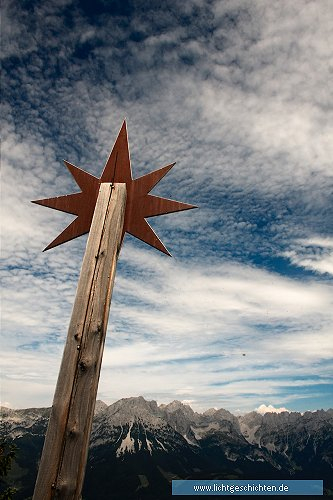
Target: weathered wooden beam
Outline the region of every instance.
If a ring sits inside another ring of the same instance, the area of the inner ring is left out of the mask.
[[[102,183],[100,189],[86,248],[73,309],[49,422],[34,492],[33,500],[46,500],[53,499],[70,500],[80,500],[84,476],[100,371],[117,260],[121,244],[126,203],[126,184],[119,184]]]

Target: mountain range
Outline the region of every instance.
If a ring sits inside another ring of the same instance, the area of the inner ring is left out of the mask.
[[[109,406],[97,400],[91,438],[82,500],[137,499],[165,499],[171,497],[171,479],[323,479],[325,495],[333,495],[333,409],[302,413],[290,412],[260,414],[255,411],[238,417],[223,409],[210,409],[202,413],[194,412],[190,406],[177,401],[159,405],[154,401],[147,401],[141,396],[119,400]],[[16,458],[7,481],[18,489],[14,499],[21,500],[31,498],[49,415],[51,408],[35,408],[16,410],[1,407],[2,433],[7,441],[13,442],[17,447]]]

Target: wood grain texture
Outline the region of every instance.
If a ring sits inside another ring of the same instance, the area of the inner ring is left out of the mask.
[[[33,500],[66,499],[79,499],[81,495],[99,378],[117,260],[121,244],[126,203],[126,185],[122,183],[114,184],[102,183],[100,188],[83,262],[56,389],[50,418],[34,493]]]

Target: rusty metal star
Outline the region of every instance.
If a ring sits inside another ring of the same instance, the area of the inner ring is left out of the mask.
[[[68,162],[64,162],[80,188],[81,192],[61,196],[33,201],[34,203],[68,213],[76,215],[76,219],[43,250],[45,251],[89,232],[101,183],[126,183],[127,196],[123,236],[126,232],[154,247],[166,254],[171,255],[147,221],[146,218],[174,212],[197,208],[193,205],[148,194],[153,188],[167,173],[176,163],[170,164],[136,179],[132,178],[126,122],[124,121],[100,178],[98,178]]]

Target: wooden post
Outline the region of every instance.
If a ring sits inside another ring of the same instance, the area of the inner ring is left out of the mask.
[[[117,260],[122,239],[126,201],[126,184],[101,183],[100,189],[86,248],[62,361],[46,436],[34,492],[33,500],[46,500],[53,499],[70,500],[80,500],[83,483],[101,364]]]

